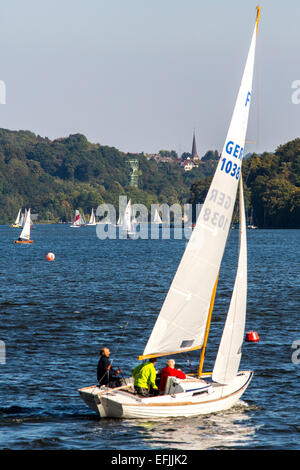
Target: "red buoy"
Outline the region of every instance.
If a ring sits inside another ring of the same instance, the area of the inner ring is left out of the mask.
[[[50,252],[46,255],[47,260],[52,261],[54,261],[55,257],[54,253]]]
[[[246,340],[248,342],[258,342],[259,340],[259,336],[257,332],[253,331],[250,331],[246,333],[245,341]]]

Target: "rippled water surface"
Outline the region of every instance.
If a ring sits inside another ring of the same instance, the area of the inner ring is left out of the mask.
[[[32,231],[33,245],[21,246],[12,243],[20,231],[6,226],[0,226],[1,273],[0,312],[1,324],[0,443],[1,449],[111,449],[296,449],[300,449],[299,387],[300,367],[296,346],[300,342],[299,317],[299,231],[259,230],[248,231],[248,301],[246,330],[256,330],[260,337],[259,343],[244,343],[241,368],[254,370],[254,378],[237,406],[226,412],[189,419],[169,419],[160,421],[99,419],[80,399],[77,389],[95,383],[99,349],[104,343],[110,347],[114,364],[121,367],[126,376],[137,363],[137,356],[142,352],[185,247],[186,240],[99,240],[94,227],[73,229],[66,225],[38,225]],[[232,229],[222,265],[205,365],[206,370],[211,370],[228,306],[236,267],[238,232]],[[188,360],[196,368],[199,353],[195,352],[186,357],[176,358],[176,365],[189,372]],[[46,261],[46,255],[50,250],[57,256],[54,262]],[[158,367],[165,363],[161,358]]]

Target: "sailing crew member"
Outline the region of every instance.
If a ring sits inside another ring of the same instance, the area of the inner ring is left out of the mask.
[[[161,371],[161,376],[159,389],[161,395],[165,392],[166,383],[169,376],[177,377],[182,379],[186,379],[186,375],[179,369],[175,369],[175,360],[173,359],[169,359],[166,363],[166,367],[162,368]]]
[[[144,364],[138,366],[132,370],[132,375],[134,378],[134,387],[136,391],[139,395],[146,396],[152,396],[158,394],[158,388],[156,384],[156,375],[155,364],[158,358],[150,358],[150,360]]]
[[[110,387],[117,387],[122,385],[122,380],[117,376],[121,373],[121,369],[119,368],[116,370],[112,369],[110,359],[109,361],[110,352],[109,348],[103,346],[100,350],[100,358],[97,367],[97,379],[99,385],[106,385]]]

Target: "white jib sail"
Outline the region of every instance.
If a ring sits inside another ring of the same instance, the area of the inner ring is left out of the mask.
[[[86,223],[84,218],[80,213],[80,225],[85,225]]]
[[[131,233],[132,231],[132,213],[131,204],[131,200],[129,200],[124,213],[122,223],[122,229],[128,233]]]
[[[228,384],[234,379],[238,371],[241,358],[241,352],[245,328],[247,293],[247,251],[246,228],[246,223],[244,202],[242,182],[241,176],[239,187],[239,207],[240,241],[238,265],[234,287],[228,312],[220,344],[213,371],[212,378],[214,381],[222,384]]]
[[[220,267],[231,222],[241,168],[251,98],[258,16],[253,34],[242,79],[230,125],[221,156],[209,190],[190,239],[162,307],[143,354],[139,359],[152,355],[160,355],[181,352],[202,347],[206,323],[213,289]]]
[[[21,209],[19,209],[18,214],[14,223],[15,225],[19,225],[20,223],[21,213]]]
[[[26,217],[24,225],[22,231],[20,235],[20,238],[24,240],[29,240],[30,238],[31,216],[30,218],[30,209],[29,209],[26,214]]]

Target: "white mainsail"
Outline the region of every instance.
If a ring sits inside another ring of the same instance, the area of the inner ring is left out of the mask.
[[[21,233],[19,238],[23,240],[30,240],[30,228],[31,228],[30,207],[26,213],[26,215],[25,222]]]
[[[155,215],[154,213],[153,223],[156,224],[162,224],[162,222],[161,218],[157,209],[155,209]]]
[[[92,210],[88,224],[89,225],[96,225],[96,220],[94,210],[93,208]]]
[[[19,209],[16,219],[14,223],[14,225],[20,226],[21,213],[21,209]]]
[[[242,176],[239,185],[239,207],[240,243],[238,265],[234,287],[224,329],[214,367],[212,377],[213,381],[223,384],[229,384],[234,378],[238,371],[241,358],[241,351],[245,327],[246,315],[247,287],[247,251],[246,228],[246,223],[243,191]]]
[[[22,213],[21,212],[20,222],[20,226],[24,226],[25,220],[24,214]]]
[[[126,232],[127,233],[133,233],[132,216],[131,200],[128,201],[122,220],[122,224],[121,226],[122,230]]]
[[[157,356],[197,349],[203,345],[203,341],[211,297],[220,267],[231,222],[241,168],[249,113],[253,76],[258,14],[255,27],[252,37],[244,71],[229,129],[218,165],[206,198],[194,229],[149,339],[143,354],[140,359],[151,356]]]

